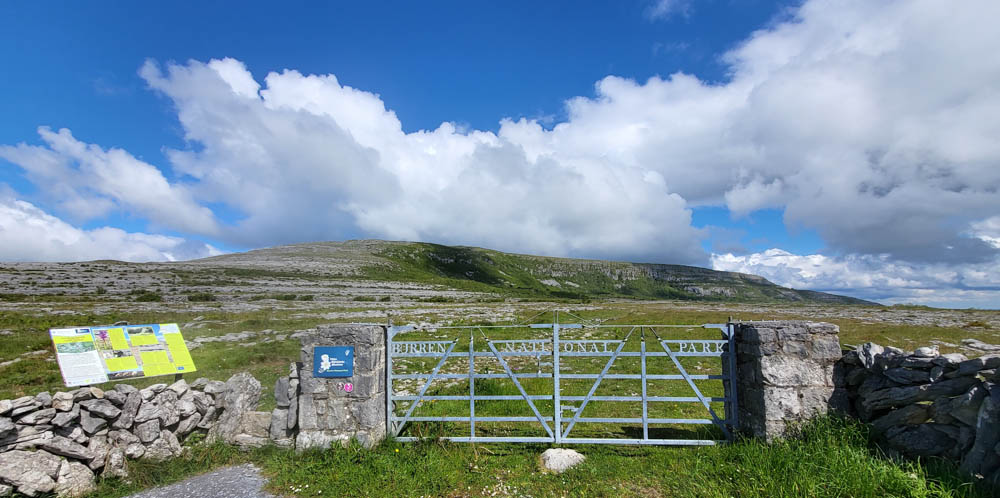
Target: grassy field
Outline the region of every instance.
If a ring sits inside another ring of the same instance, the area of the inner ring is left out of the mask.
[[[276,494],[309,496],[985,496],[991,492],[975,488],[948,463],[936,460],[919,462],[891,460],[872,447],[863,428],[848,422],[827,419],[804,431],[800,439],[769,446],[753,441],[701,448],[580,446],[588,461],[562,476],[540,472],[538,457],[547,445],[408,443],[389,441],[372,450],[349,448],[296,453],[273,448],[244,452],[220,445],[193,445],[188,456],[166,464],[131,462],[132,476],[129,482],[113,479],[101,481],[98,496],[121,496],[149,486],[167,483],[229,463],[253,462],[264,470]],[[17,361],[0,367],[0,399],[64,389],[47,332],[50,327],[115,323],[180,323],[187,339],[269,330],[285,333],[329,322],[329,314],[368,311],[380,303],[359,302],[356,308],[331,307],[318,300],[304,313],[299,300],[278,300],[272,308],[247,311],[228,311],[219,303],[208,301],[195,313],[186,305],[155,303],[159,308],[146,311],[117,311],[96,297],[86,302],[39,301],[30,306],[0,311],[0,329],[11,333],[0,337],[0,362]],[[779,307],[624,301],[561,305],[586,320],[604,323],[683,324],[768,319],[812,319],[839,324],[842,344],[858,344],[869,340],[910,349],[939,340],[942,352],[955,351],[964,337],[999,343],[994,315],[953,311],[912,310],[914,324],[907,309],[833,308],[829,316],[817,316],[816,308],[787,306]],[[240,371],[249,371],[265,385],[260,410],[273,407],[271,387],[277,377],[286,373],[288,363],[299,359],[299,342],[293,339],[265,342],[255,344],[207,343],[191,353],[199,370],[187,380],[202,376],[223,380]],[[545,303],[486,302],[480,299],[467,302],[426,302],[394,305],[392,318],[396,323],[445,321],[474,307],[496,308],[524,320],[554,305]],[[479,414],[531,415],[524,402],[495,401],[476,405]],[[585,415],[634,415],[638,404],[591,403]],[[659,406],[658,416],[705,417],[705,410],[695,403]],[[608,358],[568,358],[564,370],[598,373]],[[406,434],[435,434],[467,431],[468,425],[412,424]],[[572,434],[620,437],[636,430],[626,425],[607,433],[608,427],[579,425]],[[468,411],[467,402],[438,401],[423,404],[417,414],[439,414],[461,408]],[[480,434],[539,433],[538,425],[509,426],[482,424]],[[477,382],[477,393],[517,394],[511,383]],[[638,381],[605,381],[596,394],[638,390]],[[441,396],[466,392],[467,383],[434,385],[431,393]],[[669,381],[657,395],[692,395],[683,381]],[[524,382],[531,394],[551,393],[551,380],[537,379]],[[716,373],[708,363],[689,357],[682,361],[690,372]],[[564,386],[564,394],[586,392],[592,381],[581,381]],[[511,362],[520,372],[539,368],[534,357]],[[720,381],[698,381],[708,395],[721,396]],[[636,371],[635,361],[619,359],[611,373]],[[949,315],[948,327],[921,323],[939,313]],[[650,372],[672,373],[670,364],[649,362]],[[162,377],[128,382],[140,386],[171,379]],[[891,315],[895,319],[882,321],[863,317],[864,313]],[[469,318],[466,323],[493,323],[490,318]],[[551,402],[539,402],[540,411],[551,413]],[[638,337],[631,337],[627,350],[635,350]],[[531,321],[551,322],[551,315],[542,315]],[[500,371],[499,366],[484,362],[481,368]],[[385,322],[384,314],[364,321]],[[468,364],[457,363],[449,367],[459,371]],[[702,429],[701,436],[719,437]],[[656,345],[647,335],[647,346]]]
[[[543,472],[538,461],[546,446],[502,444],[476,445],[437,443],[401,443],[390,440],[371,450],[354,447],[297,453],[272,447],[245,452],[221,445],[194,445],[188,455],[166,464],[132,463],[130,480],[102,479],[96,497],[118,497],[153,486],[167,484],[220,466],[247,462],[256,464],[269,479],[268,491],[285,496],[389,496],[394,497],[459,496],[716,497],[992,497],[991,491],[969,483],[949,463],[938,461],[919,462],[891,460],[871,447],[864,427],[848,420],[820,419],[804,429],[798,438],[771,445],[745,439],[732,444],[697,448],[606,446],[577,446],[588,458],[582,464],[560,475]]]

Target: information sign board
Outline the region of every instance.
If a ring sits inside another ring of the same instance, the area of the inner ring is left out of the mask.
[[[67,387],[86,385],[125,379],[194,372],[196,368],[179,329],[176,323],[56,328],[49,330],[55,349],[58,363]]]
[[[314,362],[313,377],[353,377],[354,355],[354,346],[319,346],[314,348],[313,355]]]

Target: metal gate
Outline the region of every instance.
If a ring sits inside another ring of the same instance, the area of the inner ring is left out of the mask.
[[[423,328],[408,326],[388,327],[386,360],[388,433],[403,442],[433,437],[458,442],[509,442],[662,445],[707,445],[731,438],[737,423],[734,347],[733,324],[655,325],[559,324],[557,312],[553,323]],[[709,338],[707,331],[721,331]]]

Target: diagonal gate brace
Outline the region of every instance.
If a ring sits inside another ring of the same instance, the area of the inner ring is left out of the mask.
[[[731,434],[725,423],[720,419],[711,407],[710,403],[706,397],[702,394],[689,375],[680,363],[677,357],[664,340],[661,340],[660,343],[682,376],[692,389],[700,401],[712,417],[714,422],[723,432],[728,439],[731,439]]]

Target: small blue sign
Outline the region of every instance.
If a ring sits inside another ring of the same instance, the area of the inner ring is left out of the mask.
[[[314,347],[313,354],[314,359],[313,370],[313,377],[320,377],[335,378],[338,377],[353,377],[354,353],[354,346],[321,346]]]

